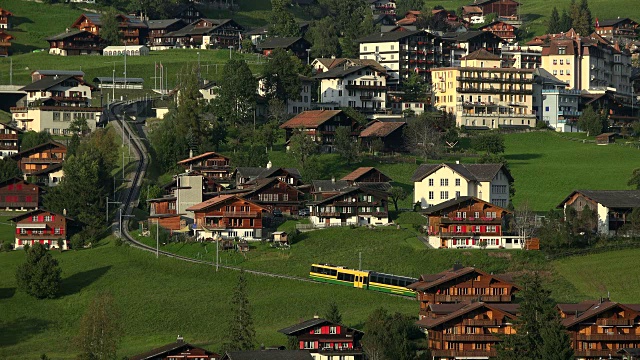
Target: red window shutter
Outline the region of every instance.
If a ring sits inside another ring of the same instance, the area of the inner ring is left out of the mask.
[[[18,190],[22,190],[22,184],[18,184],[16,185],[17,189]]]
[[[480,228],[480,232],[482,233],[486,233],[486,226],[481,226]]]
[[[38,222],[43,222],[44,220],[44,216],[38,216]]]
[[[20,245],[22,245],[22,240],[17,240],[17,244]]]
[[[466,228],[466,226],[462,226],[461,229],[464,234],[466,231],[467,226]]]
[[[499,233],[500,233],[500,226],[496,226],[496,232]]]
[[[32,196],[25,196],[25,202],[32,202]]]
[[[304,343],[305,342],[301,341],[299,343],[299,349],[304,349]]]
[[[341,326],[337,326],[336,330],[337,332],[337,334],[341,334]]]
[[[40,240],[40,244],[44,244],[43,245],[45,244],[45,240]]]
[[[28,235],[32,235],[32,230],[28,230],[27,233]]]
[[[51,219],[52,222],[55,221],[55,216],[53,215],[52,214]]]
[[[9,184],[7,188],[10,192],[11,191],[13,190],[13,184]]]
[[[16,234],[20,234],[20,229],[16,228]]]

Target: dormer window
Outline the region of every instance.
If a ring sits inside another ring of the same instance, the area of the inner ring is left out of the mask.
[[[561,55],[565,55],[566,53],[566,47],[559,47],[558,50],[558,54]]]

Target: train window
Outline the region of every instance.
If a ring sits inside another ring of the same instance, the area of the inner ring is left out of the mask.
[[[370,282],[378,282],[377,280],[377,276],[375,275],[371,275],[370,278]]]
[[[398,284],[398,280],[396,279],[392,279],[392,281],[391,285],[397,286]]]
[[[329,275],[334,276],[338,275],[337,274],[337,270],[330,270],[329,273]]]

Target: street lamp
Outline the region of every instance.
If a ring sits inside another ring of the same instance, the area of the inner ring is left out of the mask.
[[[228,45],[229,51],[229,59],[233,58],[232,57],[232,51],[234,48],[234,46],[230,45],[229,47]]]
[[[311,49],[306,49],[307,55],[307,63],[309,66],[310,62],[310,53]]]

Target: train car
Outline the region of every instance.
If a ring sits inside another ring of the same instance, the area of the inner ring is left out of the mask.
[[[372,290],[407,296],[414,296],[416,295],[415,291],[407,288],[407,286],[418,281],[418,279],[407,277],[374,272],[369,272],[369,280],[368,289]]]
[[[407,285],[419,281],[413,278],[363,270],[365,271],[350,269],[342,266],[338,266],[327,264],[312,264],[309,277],[317,281],[349,286],[399,295],[410,296],[416,296],[413,290],[406,288]]]
[[[363,271],[350,269],[345,267],[326,264],[312,264],[310,274],[310,278],[318,281],[361,288],[367,288],[369,271]]]

